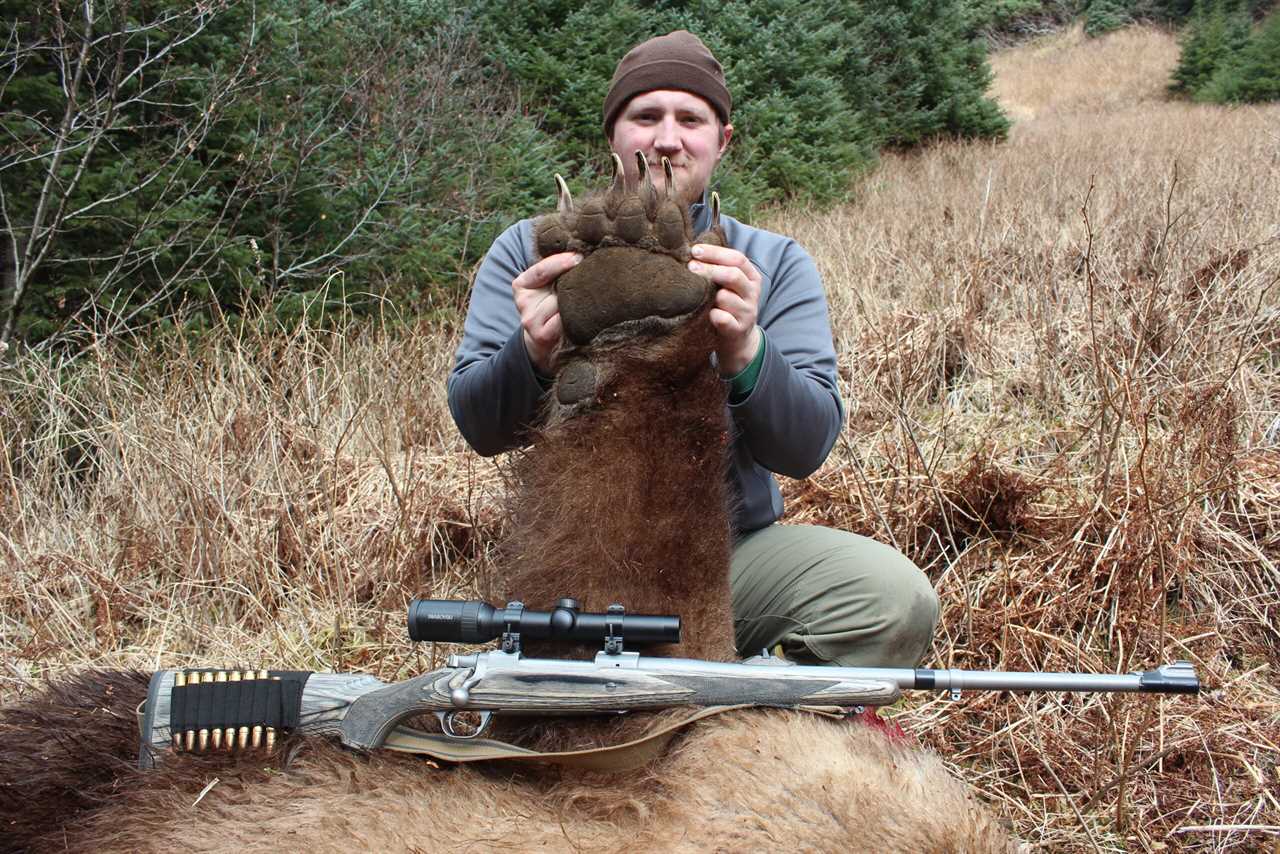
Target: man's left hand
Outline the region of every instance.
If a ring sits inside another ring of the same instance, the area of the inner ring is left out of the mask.
[[[757,325],[762,276],[745,255],[734,249],[707,244],[696,244],[691,248],[695,259],[689,263],[689,270],[718,285],[709,317],[718,338],[717,355],[721,376],[731,377],[745,369],[755,357],[760,347],[762,333]]]

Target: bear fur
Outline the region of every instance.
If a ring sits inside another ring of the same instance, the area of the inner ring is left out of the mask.
[[[858,723],[775,709],[727,712],[686,729],[662,757],[641,770],[612,774],[525,764],[440,766],[429,760],[382,751],[360,756],[321,738],[288,737],[271,756],[168,754],[156,770],[139,771],[136,710],[147,694],[147,674],[88,671],[0,710],[0,851],[309,851],[392,850],[590,851],[622,848],[684,852],[778,849],[812,851],[996,852],[1018,850],[1003,827],[934,756]],[[691,237],[687,212],[645,183],[628,188],[618,162],[614,188],[575,207],[562,187],[561,210],[534,224],[540,254],[571,249],[587,257],[557,285],[566,334],[541,426],[530,448],[516,457],[515,530],[505,548],[504,592],[539,610],[570,594],[595,611],[620,601],[632,612],[682,614],[684,641],[667,653],[724,660],[734,656],[728,574],[731,537],[724,471],[729,436],[723,385],[711,363],[711,285],[685,268]],[[530,728],[526,741],[557,748],[619,740],[653,719],[635,715],[616,723],[571,722]],[[721,240],[716,231],[696,239]]]
[[[503,579],[505,594],[544,611],[565,595],[577,598],[586,609],[601,611],[615,602],[636,613],[681,615],[682,640],[678,647],[649,649],[645,653],[729,661],[734,655],[729,576],[732,536],[725,474],[729,436],[725,385],[711,362],[716,340],[708,316],[713,304],[713,285],[688,270],[691,242],[724,243],[718,227],[693,239],[687,209],[654,191],[643,157],[637,159],[644,179],[638,188],[627,188],[621,163],[615,154],[615,181],[610,190],[575,206],[562,184],[560,210],[534,222],[535,246],[542,257],[562,251],[580,251],[584,261],[557,280],[557,297],[565,338],[556,358],[556,377],[534,442],[515,459],[514,530],[508,541]],[[532,645],[529,652],[564,655],[566,649]],[[569,653],[588,657],[600,649],[583,646]]]
[[[580,852],[622,849],[683,852],[781,850],[808,851],[1015,852],[1006,832],[936,758],[870,727],[784,711],[730,712],[694,727],[653,767],[620,776],[534,766],[442,767],[418,757],[382,752],[362,757],[321,738],[290,737],[270,756],[173,754],[155,770],[138,771],[135,708],[146,696],[147,674],[92,671],[48,687],[36,696],[0,711],[0,852],[191,852],[504,851]]]

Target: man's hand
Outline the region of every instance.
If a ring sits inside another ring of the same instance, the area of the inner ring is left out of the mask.
[[[546,257],[525,270],[512,283],[514,299],[520,318],[526,350],[535,369],[545,376],[551,374],[551,358],[561,338],[562,326],[556,293],[549,287],[561,275],[582,261],[582,255],[566,252]]]
[[[739,373],[751,363],[759,350],[762,333],[757,325],[762,276],[745,255],[734,249],[706,244],[695,244],[691,250],[696,260],[690,262],[689,269],[719,286],[714,297],[714,306],[708,315],[718,337],[717,357],[721,376],[730,377]]]

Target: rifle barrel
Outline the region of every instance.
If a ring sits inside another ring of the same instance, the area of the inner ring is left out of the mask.
[[[584,672],[599,672],[601,668],[617,667],[669,674],[681,673],[698,676],[751,677],[774,675],[780,678],[890,682],[902,690],[987,691],[1126,692],[1196,694],[1201,689],[1196,672],[1190,662],[1180,661],[1148,671],[1119,674],[1054,672],[976,671],[971,670],[858,667],[795,664],[777,659],[755,659],[748,663],[717,662],[695,659],[636,656],[633,652],[616,657],[600,652],[593,661],[569,662],[479,654],[450,656],[449,665],[457,667],[481,667],[480,674],[489,666],[519,671],[536,672],[568,665]]]
[[[913,685],[907,687],[924,690],[932,689],[953,691],[976,690],[1084,692],[1127,692],[1197,694],[1200,689],[1199,679],[1189,662],[1177,662],[1141,673],[1115,674],[976,671],[917,669]]]

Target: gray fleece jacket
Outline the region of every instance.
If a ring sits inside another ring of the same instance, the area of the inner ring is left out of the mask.
[[[764,334],[766,354],[754,387],[746,397],[728,406],[734,433],[728,479],[736,504],[733,524],[738,535],[769,525],[781,516],[784,504],[772,472],[801,479],[818,468],[831,450],[843,422],[843,407],[837,387],[836,362],[824,290],[814,260],[792,239],[743,224],[722,214],[721,223],[729,245],[746,255],[763,276],[758,319]],[[520,446],[546,392],[527,355],[510,284],[536,260],[530,219],[509,227],[493,244],[477,273],[462,339],[447,386],[451,414],[466,440],[480,454],[489,456]],[[695,235],[709,227],[710,212],[703,203],[691,207]]]

